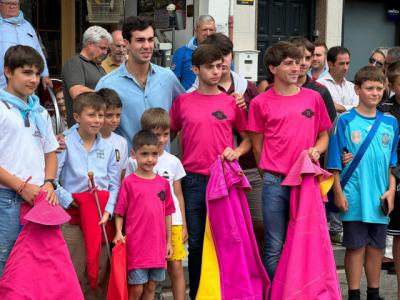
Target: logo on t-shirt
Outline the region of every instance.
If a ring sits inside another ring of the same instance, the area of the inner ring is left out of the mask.
[[[96,157],[99,159],[104,159],[105,155],[104,150],[96,150]]]
[[[161,191],[156,195],[159,197],[161,201],[165,201],[166,195],[165,191],[163,190]]]
[[[390,139],[390,135],[387,133],[383,133],[382,136],[382,145],[387,147],[389,145]]]
[[[223,120],[227,119],[227,117],[224,113],[224,112],[218,110],[218,111],[213,112],[212,114],[215,118],[219,120]]]
[[[119,162],[121,158],[121,157],[120,153],[118,149],[115,149],[116,161]]]
[[[311,118],[315,115],[314,111],[311,110],[311,109],[307,109],[303,111],[302,114],[303,115],[307,117],[307,118]]]
[[[167,170],[165,170],[165,172],[164,170],[162,174],[158,174],[160,175],[164,178],[168,180],[170,179],[170,178],[169,174]]]
[[[360,143],[362,139],[362,135],[360,131],[352,131],[351,134],[351,139],[354,144],[358,144]]]

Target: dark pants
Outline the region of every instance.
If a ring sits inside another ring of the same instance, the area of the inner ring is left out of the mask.
[[[189,172],[187,174],[182,180],[182,188],[185,201],[185,208],[188,231],[189,239],[188,238],[189,253],[188,257],[190,290],[189,294],[191,299],[195,299],[199,285],[201,269],[203,244],[206,218],[206,189],[209,177],[207,176]]]

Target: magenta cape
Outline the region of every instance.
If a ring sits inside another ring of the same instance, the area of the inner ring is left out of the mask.
[[[332,175],[315,164],[310,159],[307,151],[303,151],[287,175],[282,185],[291,186],[290,203],[290,217],[285,244],[272,285],[271,300],[280,300],[284,299],[299,300],[309,299],[318,300],[332,300],[341,299],[340,286],[337,275],[333,252],[328,231],[323,198],[331,187],[333,182]]]
[[[270,283],[261,260],[253,230],[251,218],[245,193],[245,189],[249,189],[250,185],[237,162],[223,162],[219,157],[210,168],[210,177],[207,187],[206,198],[208,218],[218,264],[220,289],[219,295],[214,294],[212,299],[232,299],[260,300],[267,299]],[[200,282],[197,300],[206,298],[203,288],[208,289],[207,285]],[[201,276],[206,277],[210,274],[203,274],[203,267]],[[202,262],[207,263],[204,258]]]

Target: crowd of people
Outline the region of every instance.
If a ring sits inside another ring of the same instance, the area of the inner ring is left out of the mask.
[[[99,26],[91,26],[84,32],[81,51],[67,61],[62,70],[62,88],[56,94],[65,122],[62,135],[54,135],[54,119],[41,105],[35,91],[40,83],[51,87],[45,60],[32,27],[24,18],[17,1],[0,1],[0,33],[8,40],[0,41],[1,70],[0,79],[0,210],[3,220],[0,225],[0,298],[34,294],[15,279],[25,271],[12,265],[12,257],[22,252],[18,244],[27,226],[22,224],[24,203],[34,208],[38,197],[44,190],[50,206],[63,207],[71,219],[61,226],[63,242],[69,253],[66,259],[75,270],[70,275],[81,287],[62,299],[117,299],[109,285],[109,279],[116,271],[110,264],[110,243],[125,246],[126,264],[122,270],[128,299],[153,299],[168,270],[174,299],[187,299],[183,261],[188,255],[189,297],[196,299],[341,299],[340,287],[334,264],[331,242],[342,243],[346,250],[344,262],[348,287],[348,300],[361,299],[360,282],[364,266],[367,279],[367,300],[380,300],[380,274],[387,234],[393,236],[393,257],[400,287],[400,201],[399,188],[400,172],[397,166],[400,110],[400,48],[376,48],[352,81],[346,78],[350,64],[350,51],[341,45],[329,48],[322,42],[313,42],[298,36],[273,44],[266,50],[263,62],[270,80],[256,86],[232,70],[233,43],[226,35],[216,32],[215,20],[210,16],[200,16],[195,25],[195,33],[189,43],[176,51],[171,68],[165,68],[151,63],[156,40],[152,22],[143,17],[128,17],[121,28],[111,33]],[[291,250],[303,253],[304,264],[299,261],[292,273],[290,261]],[[310,240],[324,247],[320,257],[313,257],[307,246]],[[16,40],[10,30],[20,30],[32,38]],[[176,138],[180,157],[171,154],[171,143]],[[300,229],[303,240],[300,245],[290,247]],[[88,203],[96,198],[99,212]],[[305,204],[312,208],[298,216]],[[88,180],[94,179],[95,187],[88,187]],[[55,293],[42,298],[56,299]]]

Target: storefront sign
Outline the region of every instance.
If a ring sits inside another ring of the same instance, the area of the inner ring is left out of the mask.
[[[240,5],[254,5],[254,0],[237,0],[237,4]]]

